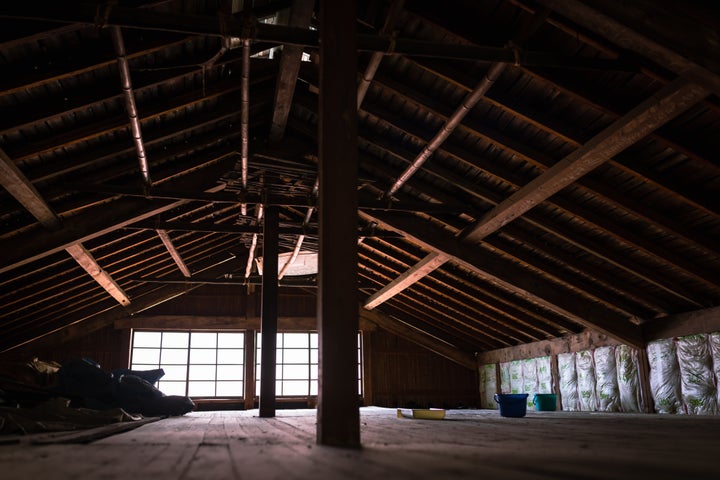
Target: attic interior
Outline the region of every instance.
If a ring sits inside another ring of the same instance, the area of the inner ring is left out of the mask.
[[[123,0],[107,2],[6,2],[0,6],[0,209],[0,393],[56,391],[57,371],[44,370],[80,358],[93,360],[103,371],[164,369],[156,387],[165,394],[193,399],[194,411],[85,444],[110,471],[107,478],[123,478],[133,469],[101,452],[145,441],[147,449],[170,432],[199,450],[184,457],[176,471],[168,457],[154,467],[186,479],[208,461],[219,477],[238,478],[269,467],[262,447],[272,443],[290,478],[309,478],[314,468],[359,479],[394,471],[394,478],[513,473],[516,478],[596,478],[606,461],[620,465],[610,478],[632,478],[640,470],[664,479],[718,471],[711,460],[720,414],[720,162],[720,9],[709,2],[562,0],[403,1]],[[61,479],[82,472],[49,453],[37,464],[18,445],[49,443],[13,434],[0,444],[0,464],[24,479],[35,469],[59,469]],[[528,393],[527,418],[512,423],[498,415],[495,394]],[[446,408],[450,422],[425,423],[396,417],[397,408]],[[531,436],[558,431],[547,463],[527,446]],[[531,400],[536,393],[557,395],[555,412],[537,411]],[[505,450],[487,442],[517,427]],[[617,443],[629,428],[644,435],[636,444]],[[667,455],[661,442],[669,437],[682,446]],[[344,457],[326,446],[355,448]],[[243,452],[236,438],[249,439]]]

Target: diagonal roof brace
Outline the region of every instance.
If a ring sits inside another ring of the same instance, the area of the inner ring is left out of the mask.
[[[684,112],[705,98],[709,94],[707,90],[682,78],[678,78],[620,118],[575,151],[568,155],[542,174],[517,191],[459,234],[463,242],[476,243],[525,213],[635,143],[670,120]]]

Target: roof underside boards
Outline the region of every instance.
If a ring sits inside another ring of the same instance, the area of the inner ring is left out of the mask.
[[[632,7],[595,1],[511,0],[423,2],[359,1],[358,121],[359,131],[358,285],[360,306],[463,352],[474,353],[548,339],[592,328],[631,345],[643,345],[642,328],[668,317],[720,306],[720,99],[716,7],[689,4],[679,11],[668,2],[637,1]],[[251,10],[233,11],[231,1],[163,1],[3,4],[0,9],[0,166],[3,189],[0,194],[0,352],[78,325],[100,326],[174,297],[214,277],[246,282],[258,274],[254,259],[262,256],[263,206],[280,205],[280,253],[317,252],[318,102],[318,14],[311,1],[253,1]],[[123,77],[111,31],[119,25],[129,76]]]

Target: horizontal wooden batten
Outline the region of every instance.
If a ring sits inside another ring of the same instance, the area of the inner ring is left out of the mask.
[[[227,329],[250,330],[260,330],[260,316],[210,316],[188,315],[137,315],[116,320],[113,325],[117,329],[173,329],[192,330]],[[278,316],[278,331],[317,331],[317,316]],[[377,329],[375,324],[369,321],[360,319],[360,329],[366,331]]]

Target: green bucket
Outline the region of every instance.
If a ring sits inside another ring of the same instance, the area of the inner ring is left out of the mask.
[[[537,411],[556,411],[557,395],[555,394],[535,394],[533,398],[533,403]]]

